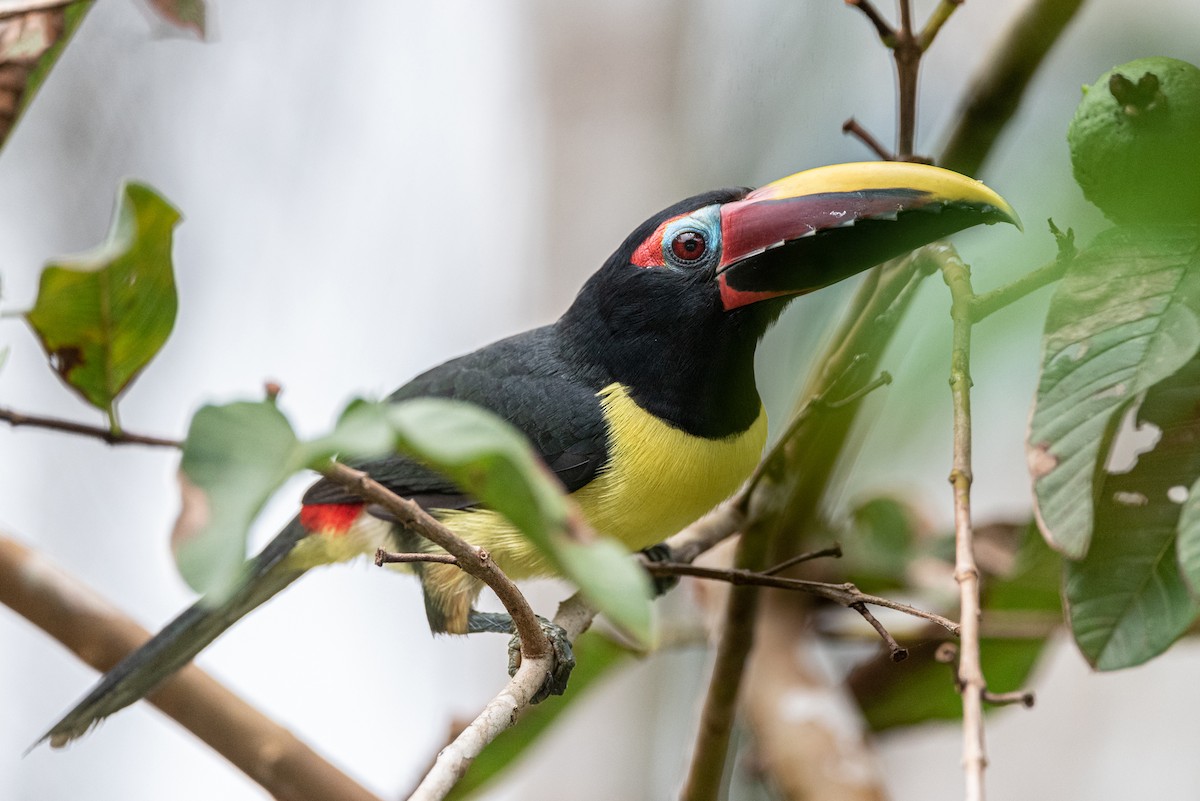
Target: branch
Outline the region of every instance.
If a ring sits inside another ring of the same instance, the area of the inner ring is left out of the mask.
[[[438,754],[433,766],[410,797],[410,801],[437,801],[447,795],[483,748],[514,723],[544,683],[550,672],[551,647],[538,619],[517,587],[492,560],[486,550],[469,544],[411,500],[400,497],[369,477],[366,473],[331,461],[321,472],[324,476],[369,501],[385,508],[400,525],[423,536],[445,551],[461,569],[484,582],[493,590],[511,617],[521,644],[521,664],[504,688],[492,698],[476,718]],[[409,555],[398,555],[398,560],[405,560]],[[377,555],[377,560],[386,561],[387,557]]]
[[[980,644],[980,576],[974,553],[974,538],[970,509],[970,488],[973,480],[971,458],[970,362],[972,290],[969,270],[951,246],[943,245],[929,251],[939,264],[952,297],[951,315],[953,322],[951,377],[950,381],[953,401],[953,467],[949,478],[953,488],[955,527],[955,578],[960,588],[960,619],[962,628],[960,640],[958,679],[963,705],[963,765],[966,776],[966,801],[984,801],[984,773],[987,762],[984,742],[983,701],[986,685],[981,665]]]
[[[778,576],[769,571],[755,571],[738,568],[715,568],[670,562],[649,562],[644,567],[654,576],[688,576],[725,582],[737,586],[758,586],[797,591],[823,598],[863,614],[857,606],[868,605],[891,609],[937,624],[952,634],[959,635],[960,625],[938,614],[888,599],[864,593],[851,583],[831,583]],[[874,626],[878,622],[864,614],[865,619]]]
[[[426,538],[455,558],[460,568],[486,584],[493,590],[512,618],[520,642],[522,659],[548,659],[551,654],[551,646],[536,616],[515,583],[494,563],[486,550],[470,544],[426,512],[415,502],[397,495],[361,471],[336,462],[331,462],[319,472],[328,479],[361,497],[386,509],[400,525]]]
[[[1064,233],[1054,223],[1052,219],[1047,221],[1051,232],[1055,237],[1058,248],[1058,253],[1054,261],[1043,266],[1000,288],[971,298],[971,313],[972,321],[977,323],[991,314],[1019,300],[1029,294],[1063,277],[1077,253],[1074,241],[1074,231],[1070,228]]]
[[[148,701],[187,729],[280,801],[375,801],[379,800],[321,757],[306,744],[193,665],[185,666],[147,697]],[[148,641],[151,634],[83,584],[35,552],[0,533],[0,602],[48,633],[94,669],[105,672]]]
[[[962,104],[957,124],[951,132],[939,162],[942,166],[967,175],[977,174],[1001,133],[1015,112],[1030,81],[1045,57],[1082,4],[1084,0],[1031,0],[973,79],[971,91]]]
[[[0,421],[6,422],[15,427],[25,426],[59,431],[99,439],[110,445],[136,444],[160,447],[182,448],[182,443],[176,440],[147,435],[134,434],[123,430],[114,431],[110,428],[80,423],[62,419],[21,413],[11,409],[0,408]]]

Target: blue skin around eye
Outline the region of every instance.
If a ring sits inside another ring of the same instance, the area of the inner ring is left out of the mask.
[[[678,261],[671,252],[671,244],[678,233],[685,230],[692,230],[703,234],[706,241],[706,251],[703,257],[690,266],[709,263],[713,259],[719,257],[721,244],[720,204],[714,204],[698,210],[673,222],[665,229],[662,242],[664,265],[676,266]]]

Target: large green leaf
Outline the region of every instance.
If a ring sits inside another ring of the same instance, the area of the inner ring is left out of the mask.
[[[173,230],[180,218],[178,211],[146,184],[130,183],[121,186],[112,227],[107,240],[93,251],[48,264],[42,273],[37,301],[25,317],[41,341],[55,371],[85,400],[111,415],[117,398],[162,346],[173,328],[177,306],[171,255]]]
[[[1178,370],[1200,348],[1200,234],[1195,226],[1110,229],[1074,259],[1052,302],[1045,328],[1043,366],[1027,443],[1039,521],[1049,541],[1069,557],[1080,558],[1087,553],[1095,520],[1094,505],[1108,448],[1122,413],[1144,390]]]
[[[292,473],[306,466],[320,468],[330,457],[361,458],[397,451],[413,456],[449,477],[482,503],[504,515],[614,622],[643,645],[651,640],[650,596],[647,576],[622,547],[605,537],[586,542],[569,536],[567,504],[557,479],[540,463],[524,436],[497,416],[478,407],[456,401],[420,398],[393,404],[353,403],[342,415],[332,433],[307,443],[298,442],[284,416],[270,403],[243,403],[202,409],[195,417],[184,449],[185,509],[181,515],[176,547],[181,571],[195,589],[219,594],[229,590],[242,570],[247,530],[267,499]]]
[[[1084,560],[1066,565],[1065,592],[1073,634],[1084,656],[1098,669],[1109,670],[1139,664],[1163,651],[1189,628],[1200,608],[1188,591],[1177,556],[1177,536],[1181,555],[1195,552],[1195,531],[1190,527],[1181,528],[1184,496],[1200,476],[1200,359],[1194,359],[1174,375],[1149,389],[1137,413],[1138,423],[1157,426],[1162,434],[1151,450],[1142,454],[1129,472],[1106,474],[1101,478],[1092,546]]]
[[[420,398],[387,406],[388,417],[395,429],[398,449],[421,459],[448,476],[482,502],[505,516],[602,612],[638,642],[646,646],[652,640],[649,578],[620,545],[606,538],[583,542],[568,535],[568,509],[559,483],[536,456],[525,437],[495,415],[475,406],[445,399]]]
[[[248,530],[268,499],[290,475],[305,466],[299,459],[302,449],[284,415],[270,402],[240,402],[222,406],[204,406],[193,417],[184,447],[181,468],[183,506],[172,539],[177,564],[183,577],[192,588],[217,601],[236,588],[244,566]]]
[[[81,0],[61,7],[44,8],[11,14],[0,20],[0,68],[3,72],[3,80],[0,86],[0,131],[0,148],[7,141],[13,129],[29,105],[76,29],[93,4],[91,0]]]

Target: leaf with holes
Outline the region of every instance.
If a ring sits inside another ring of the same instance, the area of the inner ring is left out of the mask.
[[[74,32],[92,6],[91,0],[82,0],[60,6],[10,13],[0,19],[0,147],[6,142],[17,122],[27,108]]]
[[[1096,523],[1095,503],[1104,462],[1121,415],[1144,390],[1177,371],[1200,348],[1200,230],[1193,226],[1111,229],[1073,260],[1068,273],[1055,294],[1045,327],[1042,370],[1027,442],[1027,454],[1034,483],[1036,512],[1047,541],[1073,559],[1086,555]]]
[[[1200,609],[1185,583],[1180,563],[1194,547],[1195,532],[1188,530],[1189,519],[1184,514],[1184,495],[1200,476],[1200,360],[1195,358],[1172,376],[1149,389],[1137,413],[1138,426],[1155,425],[1162,434],[1152,448],[1139,456],[1135,465],[1125,473],[1105,473],[1099,481],[1092,546],[1084,560],[1068,564],[1063,579],[1071,627],[1080,650],[1092,665],[1103,671],[1137,665],[1162,652],[1189,628]]]
[[[48,264],[42,272],[37,302],[25,317],[41,341],[51,363],[62,379],[88,402],[111,415],[117,398],[164,344],[174,325],[177,303],[171,256],[173,230],[180,218],[178,211],[147,185],[128,182],[120,190],[112,228],[106,241],[93,251]]]

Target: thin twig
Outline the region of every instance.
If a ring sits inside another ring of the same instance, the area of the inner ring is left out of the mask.
[[[1065,274],[1068,266],[1066,262],[1058,259],[1026,274],[1006,285],[982,294],[973,296],[970,302],[970,312],[972,321],[977,323],[994,313],[1014,303],[1028,295],[1062,278]]]
[[[961,632],[957,675],[963,702],[963,763],[966,781],[966,801],[984,801],[984,772],[987,765],[982,704],[986,686],[981,664],[980,643],[980,573],[975,561],[973,532],[970,507],[970,490],[972,479],[970,386],[970,356],[973,294],[969,270],[950,245],[942,245],[930,251],[932,257],[937,259],[952,297],[951,315],[953,323],[951,377],[950,381],[953,404],[953,465],[950,476],[953,491],[955,526],[955,578],[960,588],[960,610]]]
[[[1016,111],[1027,87],[1044,58],[1085,0],[1032,0],[1024,8],[973,79],[969,93],[960,107],[957,123],[949,136],[938,164],[966,175],[976,175],[1002,132]]]
[[[943,26],[957,9],[966,0],[943,0],[930,16],[922,30],[918,40],[919,46],[923,52],[928,49]]]
[[[415,502],[397,495],[362,471],[331,460],[320,472],[329,480],[350,490],[360,497],[383,507],[393,516],[398,524],[424,537],[454,557],[464,571],[485,583],[496,595],[512,618],[516,632],[521,640],[522,659],[541,659],[551,656],[551,646],[536,616],[523,595],[512,580],[499,569],[486,550],[470,544],[426,512]]]
[[[908,656],[908,650],[900,646],[883,624],[872,614],[864,603],[852,604],[850,608],[856,611],[872,626],[888,647],[891,660],[895,662],[904,661]]]
[[[274,722],[197,667],[188,664],[146,697],[149,702],[179,723],[280,801],[379,801],[376,797],[323,759],[289,731]],[[74,577],[69,575],[42,555],[0,533],[0,602],[50,635],[92,667],[104,673],[150,640],[150,633]]]
[[[1007,705],[1021,705],[1027,708],[1031,708],[1035,705],[1036,697],[1034,693],[1030,691],[1017,691],[1005,693],[993,693],[986,690],[983,694],[983,700],[987,703],[1000,706]]]
[[[427,553],[401,553],[389,552],[379,547],[376,552],[374,562],[377,567],[385,564],[398,563],[404,564],[409,563],[435,563],[455,565],[459,563],[457,558],[449,554]]]
[[[763,571],[762,574],[768,576],[776,575],[787,569],[804,562],[822,558],[841,558],[843,554],[840,544],[836,543],[832,546],[819,550],[799,554]]]
[[[842,132],[853,136],[858,139],[880,159],[886,161],[895,161],[897,155],[887,148],[855,119],[851,117],[842,124]]]
[[[160,447],[182,448],[182,443],[177,440],[148,435],[134,434],[127,431],[114,431],[107,427],[91,425],[62,419],[22,413],[8,408],[0,408],[0,421],[6,422],[15,427],[28,426],[84,436],[98,439],[110,445],[136,444]]]
[[[896,32],[886,21],[869,0],[845,0],[846,5],[854,7],[863,13],[875,28],[882,43],[889,48],[895,47],[896,37]]]
[[[721,581],[737,586],[759,586],[798,591],[820,597],[851,609],[857,604],[865,604],[894,610],[935,623],[951,633],[958,636],[960,629],[959,624],[935,613],[885,598],[864,593],[851,583],[831,583],[769,575],[762,572],[740,568],[717,568],[670,562],[651,562],[645,568],[654,576],[687,576]]]

